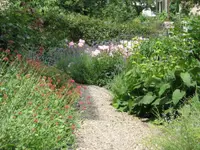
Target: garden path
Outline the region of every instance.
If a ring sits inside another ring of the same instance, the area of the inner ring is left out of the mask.
[[[112,101],[112,97],[110,93],[106,89],[95,86],[87,86],[87,93],[92,97],[92,103],[82,115],[83,119],[81,123],[81,128],[76,132],[77,140],[77,150],[147,150],[142,145],[143,139],[148,137],[148,136],[152,135],[152,128],[147,123],[143,122],[137,118],[122,112],[118,112],[110,105]]]

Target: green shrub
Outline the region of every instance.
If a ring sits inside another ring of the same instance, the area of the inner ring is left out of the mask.
[[[69,57],[64,58],[57,64],[58,68],[68,73],[76,82],[80,83],[89,84],[93,84],[102,86],[105,85],[113,79],[115,75],[119,74],[122,70],[124,65],[124,61],[123,57],[119,54],[114,54],[113,57],[109,56],[107,53],[103,53],[100,55],[95,57],[91,57],[90,55],[83,53],[80,54],[72,55],[67,56]]]
[[[65,81],[65,86],[59,87],[57,85],[60,81],[53,83],[53,79],[49,77],[40,75],[32,68],[26,64],[19,64],[19,62],[15,62],[9,65],[7,60],[1,58],[0,67],[1,71],[0,76],[1,76],[0,83],[0,111],[1,115],[0,117],[1,121],[0,128],[0,144],[1,142],[0,149],[40,149],[69,148],[74,142],[74,135],[73,133],[77,125],[76,120],[76,114],[74,104],[79,98],[80,89],[75,87],[73,81]],[[24,72],[25,69],[21,67],[28,67],[28,71]]]
[[[65,16],[65,21],[67,24],[68,30],[70,30],[70,36],[69,34],[70,39],[77,40],[81,38],[85,39],[90,45],[93,41],[97,42],[101,42],[105,40],[110,40],[118,38],[122,38],[119,36],[125,36],[125,38],[127,38],[126,36],[131,35],[133,37],[136,35],[146,36],[150,36],[159,32],[155,29],[159,28],[156,26],[154,26],[161,23],[152,20],[150,21],[142,22],[135,20],[129,22],[121,23],[117,23],[98,19],[90,18],[86,16],[75,14],[70,14]],[[122,39],[118,39],[116,40],[120,40]]]
[[[196,150],[200,149],[200,121],[199,123],[200,117],[200,103],[198,102],[193,102],[191,103],[193,104],[184,106],[180,111],[181,115],[182,116],[176,119],[177,120],[173,120],[168,124],[167,124],[160,129],[162,129],[162,133],[158,136],[153,138],[148,145],[149,146],[154,149],[171,150]]]
[[[139,49],[136,49],[134,54],[130,57],[127,69],[122,77],[123,83],[121,80],[120,82],[127,86],[126,90],[122,89],[123,93],[119,93],[120,89],[113,88],[113,90],[115,97],[113,101],[113,105],[120,110],[129,111],[130,113],[134,113],[138,115],[149,117],[154,115],[157,110],[159,114],[170,114],[168,110],[173,110],[172,117],[176,111],[187,102],[188,98],[193,97],[196,93],[198,97],[199,91],[198,87],[199,83],[197,72],[199,72],[199,67],[198,60],[190,53],[190,49],[186,40],[179,36],[169,37],[171,38],[166,37],[147,41],[142,44]],[[121,86],[122,88],[125,86]]]
[[[67,33],[63,29],[65,27],[61,19],[59,19],[60,15],[59,11],[57,9],[50,7],[48,9],[44,6],[45,13],[41,11],[44,9],[39,6],[46,5],[46,0],[42,5],[42,2],[35,4],[32,2],[24,2],[25,4],[21,6],[19,1],[17,2],[10,2],[10,7],[4,11],[0,11],[0,47],[5,49],[9,48],[10,49],[26,52],[29,50],[34,51],[39,51],[40,47],[43,47],[46,52],[49,48],[58,46],[61,40],[65,39],[67,37]],[[53,18],[54,18],[52,22],[48,20],[51,19]],[[50,16],[54,16],[52,17],[50,18]]]

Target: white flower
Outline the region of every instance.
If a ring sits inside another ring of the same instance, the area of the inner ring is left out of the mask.
[[[79,43],[82,43],[84,45],[85,44],[85,40],[79,39]]]
[[[110,51],[109,56],[113,57],[113,53],[111,52]]]
[[[79,41],[78,45],[79,47],[83,47],[84,45],[84,43],[80,43]]]
[[[109,50],[109,46],[103,45],[104,46],[99,46],[97,47],[101,50]]]
[[[100,50],[96,49],[95,51],[92,51],[92,55],[93,57],[99,55],[100,54]]]
[[[122,45],[118,45],[116,46],[120,49],[123,49],[125,47]]]

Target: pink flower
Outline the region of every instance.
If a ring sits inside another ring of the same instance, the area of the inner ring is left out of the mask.
[[[80,89],[83,88],[79,85],[78,87],[77,85],[77,89]]]
[[[6,49],[5,52],[9,54],[10,53],[10,49]]]
[[[72,79],[70,79],[69,82],[73,83],[76,82]]]
[[[69,44],[69,47],[73,47],[74,46],[74,42],[72,40]]]
[[[83,105],[85,103],[83,101],[79,101],[79,105]]]

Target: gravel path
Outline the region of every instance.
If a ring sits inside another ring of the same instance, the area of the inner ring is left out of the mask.
[[[127,113],[118,112],[110,105],[112,101],[112,97],[110,93],[106,89],[95,86],[88,86],[87,89],[88,94],[92,97],[92,103],[82,115],[84,118],[81,124],[81,128],[76,132],[77,138],[77,150],[146,150],[141,144],[144,138],[150,136],[152,131],[147,123],[143,122],[137,118],[127,114]]]

